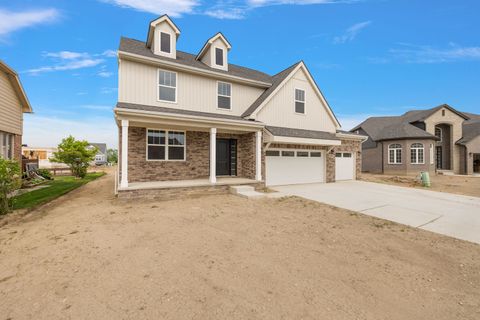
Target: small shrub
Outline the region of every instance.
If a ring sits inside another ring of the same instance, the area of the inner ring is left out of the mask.
[[[48,180],[51,180],[52,179],[52,175],[50,171],[47,169],[38,169],[37,172],[37,174],[44,178]]]
[[[13,204],[13,197],[8,198],[10,194],[21,187],[21,170],[19,165],[16,161],[6,160],[0,157],[0,215],[6,214],[12,210]]]

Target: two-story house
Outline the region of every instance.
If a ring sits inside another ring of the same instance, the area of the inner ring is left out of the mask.
[[[31,113],[32,109],[19,78],[17,73],[0,59],[0,157],[7,159],[13,159],[21,162],[22,156],[23,115],[23,113]]]
[[[128,196],[145,195],[160,197],[175,196],[186,190],[189,194],[197,192],[225,192],[231,184],[275,185],[330,182],[357,178],[360,171],[360,147],[363,136],[342,131],[336,117],[303,61],[298,62],[272,76],[263,72],[229,63],[229,52],[233,47],[222,33],[217,33],[206,42],[196,55],[176,50],[181,31],[168,16],[164,15],[149,24],[146,42],[122,37],[118,53],[119,71],[118,102],[114,110],[119,132],[119,194]]]
[[[378,117],[369,118],[350,131],[368,136],[368,140],[362,145],[362,171],[375,173],[398,174],[417,174],[421,171],[436,172],[449,172],[457,174],[467,174],[480,173],[480,115],[461,112],[445,104],[426,110],[411,110],[400,116]]]

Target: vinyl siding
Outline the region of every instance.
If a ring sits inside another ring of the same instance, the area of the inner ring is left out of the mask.
[[[336,129],[335,123],[328,113],[328,106],[324,105],[312,86],[303,70],[299,69],[279,90],[267,103],[259,112],[256,119],[269,125],[274,126],[331,132],[334,133]],[[295,105],[294,101],[295,95],[295,89],[300,89],[305,90],[305,114],[299,114],[295,113]]]
[[[170,103],[158,101],[158,67],[147,65],[125,60],[121,60],[119,67],[119,102],[124,102],[190,110],[231,115],[241,115],[262,93],[263,89],[255,88],[232,82],[232,110],[222,110],[217,108],[217,79],[177,71],[177,103]],[[162,68],[162,70],[173,71],[166,68]]]
[[[12,133],[19,135],[22,135],[22,129],[23,118],[22,107],[18,96],[13,87],[9,77],[6,73],[0,71],[0,131]]]

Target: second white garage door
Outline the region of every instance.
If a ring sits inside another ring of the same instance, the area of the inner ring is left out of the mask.
[[[283,150],[268,150],[266,153],[266,186],[312,183],[321,183],[325,182],[325,156],[323,151]]]
[[[355,178],[354,173],[355,161],[352,153],[342,152],[344,153],[336,153],[335,164],[335,181],[349,180],[353,180]]]

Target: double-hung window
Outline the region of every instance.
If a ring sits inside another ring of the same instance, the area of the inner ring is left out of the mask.
[[[0,158],[8,159],[12,159],[13,157],[13,135],[11,134],[0,132]]]
[[[221,109],[231,109],[231,84],[222,82],[217,82],[217,97],[218,95],[217,102],[217,107]]]
[[[166,53],[171,53],[171,35],[168,33],[160,32],[160,51]]]
[[[159,70],[159,93],[158,91],[160,101],[172,102],[176,103],[177,91],[176,93],[177,87],[177,75],[175,72],[171,72],[162,70]]]
[[[419,143],[415,143],[411,145],[411,163],[414,164],[424,164],[424,148],[423,144]]]
[[[173,131],[159,130],[147,129],[147,160],[185,160],[185,132],[177,131]]]
[[[401,164],[402,162],[402,148],[401,144],[390,144],[388,148],[389,154],[388,163],[391,164]]]
[[[305,91],[300,89],[295,89],[295,112],[297,113],[304,114],[305,112]]]

